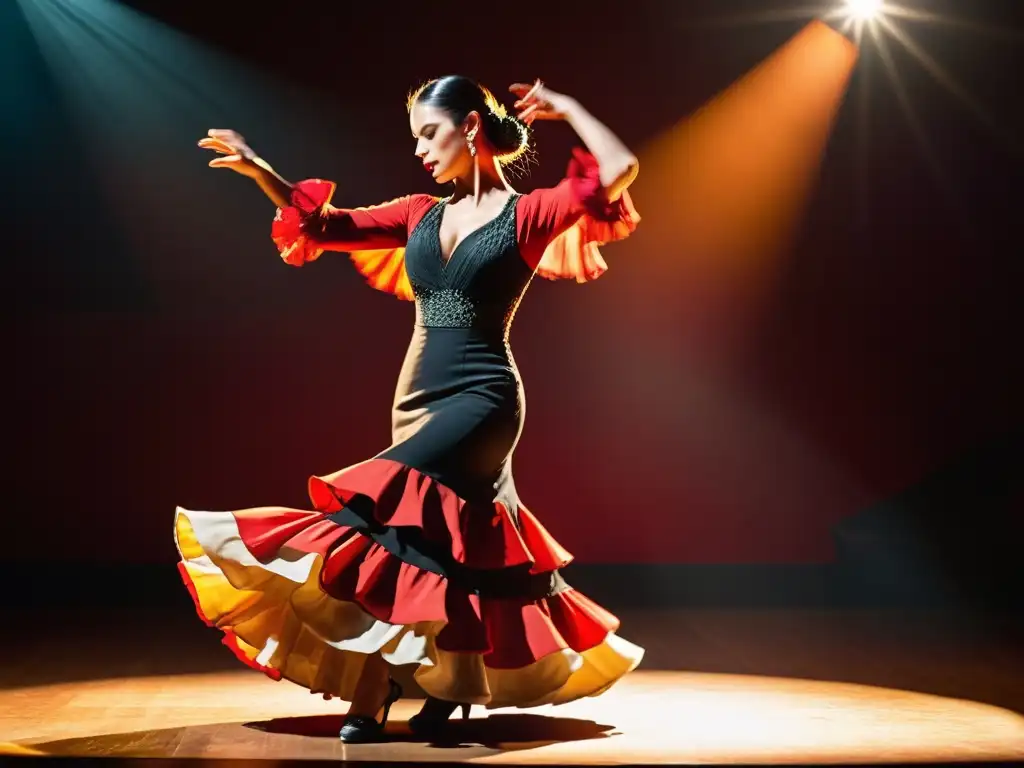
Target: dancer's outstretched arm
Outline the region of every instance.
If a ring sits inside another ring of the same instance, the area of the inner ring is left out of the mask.
[[[287,263],[297,266],[316,259],[325,250],[352,252],[403,248],[406,244],[411,222],[416,221],[435,200],[427,194],[406,195],[380,204],[357,208],[339,208],[329,204],[336,185],[321,179],[310,179],[291,183],[278,174],[252,150],[241,135],[233,130],[210,130],[208,136],[198,142],[200,147],[213,150],[220,155],[208,164],[216,168],[227,168],[254,180],[279,209],[274,221],[272,235]]]

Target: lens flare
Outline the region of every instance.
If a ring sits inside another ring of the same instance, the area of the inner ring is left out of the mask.
[[[861,21],[867,21],[875,18],[879,16],[883,10],[883,0],[847,0],[847,11],[852,17]]]

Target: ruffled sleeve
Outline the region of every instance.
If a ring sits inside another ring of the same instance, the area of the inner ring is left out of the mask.
[[[298,267],[308,262],[314,261],[326,250],[307,231],[310,223],[320,218],[333,195],[336,185],[332,182],[319,179],[310,179],[294,184],[291,194],[291,206],[277,208],[270,236],[280,252],[281,257],[286,264]]]
[[[332,182],[320,179],[309,179],[294,184],[289,206],[277,209],[272,226],[271,236],[284,262],[297,267],[316,260],[326,250],[348,252],[352,263],[372,287],[405,300],[413,300],[414,296],[405,269],[405,247],[409,232],[435,199],[427,195],[410,195],[370,207],[347,209],[335,208],[329,204],[337,186]]]
[[[573,279],[581,283],[595,279],[609,269],[598,246],[625,239],[637,228],[640,218],[626,189],[617,200],[609,201],[601,184],[597,161],[589,152],[576,147],[563,180],[556,187],[536,190],[522,197],[518,214],[518,233],[521,255],[536,273],[548,279]]]

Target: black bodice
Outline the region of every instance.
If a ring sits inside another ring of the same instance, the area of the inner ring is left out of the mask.
[[[447,200],[440,201],[425,214],[410,236],[406,248],[406,270],[415,295],[417,324],[429,328],[471,328],[497,333],[507,338],[515,312],[533,276],[533,272],[522,258],[517,243],[516,212],[518,193],[513,193],[501,211],[494,219],[475,230],[459,243],[447,263],[443,262],[440,239],[440,224]]]

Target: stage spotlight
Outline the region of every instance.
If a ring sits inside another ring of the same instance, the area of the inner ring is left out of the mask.
[[[868,21],[878,17],[884,9],[884,5],[882,0],[847,0],[846,5],[848,14],[853,18],[859,21]]]
[[[877,33],[879,25],[886,23],[886,16],[899,7],[882,0],[846,0],[825,15],[820,18],[833,29],[860,46],[865,32]]]

